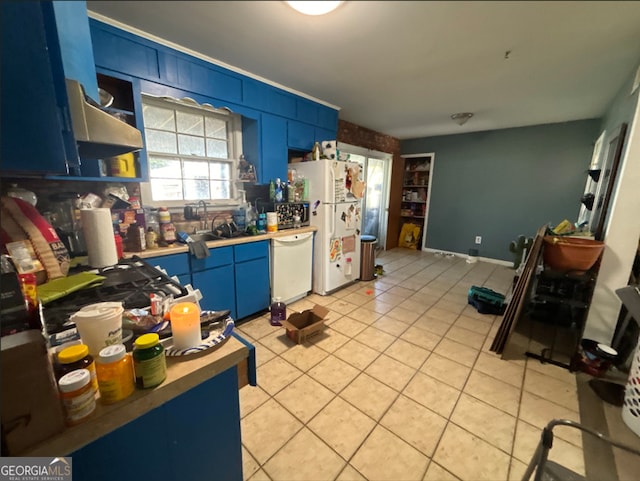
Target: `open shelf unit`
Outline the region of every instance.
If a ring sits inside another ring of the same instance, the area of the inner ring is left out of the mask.
[[[410,154],[402,155],[404,161],[402,195],[400,213],[401,226],[410,223],[418,225],[420,229],[417,241],[417,245],[420,250],[424,247],[425,234],[428,216],[434,155],[433,153],[427,153],[423,154]],[[400,239],[400,245],[402,245],[402,239]]]

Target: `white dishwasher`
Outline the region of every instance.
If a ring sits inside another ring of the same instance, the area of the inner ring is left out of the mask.
[[[271,290],[273,299],[278,297],[286,304],[306,296],[312,288],[312,266],[313,244],[313,232],[295,234],[288,236],[273,238],[271,242]]]

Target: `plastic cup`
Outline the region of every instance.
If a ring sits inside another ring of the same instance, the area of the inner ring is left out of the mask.
[[[200,312],[198,307],[195,303],[187,302],[182,302],[171,307],[170,312],[170,318],[173,341],[173,347],[180,350],[192,348],[201,344]]]
[[[108,346],[122,343],[122,314],[124,310],[121,302],[105,302],[88,305],[82,308],[69,318],[75,323],[82,342],[88,346],[90,354],[95,358],[97,358],[101,349]]]

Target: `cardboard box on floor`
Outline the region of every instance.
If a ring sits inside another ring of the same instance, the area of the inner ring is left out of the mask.
[[[311,337],[320,333],[325,328],[324,320],[330,310],[325,307],[317,304],[313,308],[300,312],[291,313],[285,321],[282,321],[282,325],[285,327],[287,336],[296,343],[301,344]]]

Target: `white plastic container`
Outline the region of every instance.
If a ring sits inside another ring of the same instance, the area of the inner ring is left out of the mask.
[[[267,222],[267,232],[277,232],[278,230],[278,224],[277,213],[275,212],[269,212],[266,214]]]
[[[622,418],[625,423],[636,435],[640,436],[640,342],[635,353],[626,386],[623,406],[622,407]]]
[[[88,305],[82,308],[70,317],[70,320],[74,322],[82,340],[89,348],[89,352],[94,358],[98,357],[101,349],[108,346],[122,343],[122,314],[124,310],[121,302],[105,302]]]

